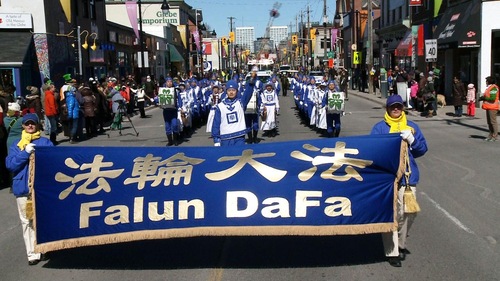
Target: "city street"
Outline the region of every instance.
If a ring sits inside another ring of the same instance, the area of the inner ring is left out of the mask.
[[[426,155],[417,160],[421,177],[416,193],[422,210],[418,215],[408,238],[408,254],[401,268],[391,267],[385,259],[380,234],[348,236],[290,237],[205,237],[143,241],[69,249],[50,253],[50,259],[35,266],[28,266],[15,199],[8,189],[0,190],[0,280],[107,280],[114,281],[137,280],[229,280],[249,281],[254,280],[300,281],[305,280],[411,280],[500,280],[500,249],[498,243],[500,239],[500,188],[497,177],[500,142],[483,142],[488,133],[484,110],[478,109],[474,118],[452,116],[453,106],[438,109],[438,115],[432,118],[421,117],[416,111],[410,111],[408,118],[419,125],[427,139],[429,150]],[[117,130],[74,145],[59,135],[60,146],[79,146],[98,151],[100,146],[124,147],[137,146],[152,147],[156,146],[167,147],[161,109],[152,106],[146,111],[150,118],[142,119],[136,114],[131,120],[139,135],[135,134],[130,122],[126,121],[121,136]],[[385,98],[350,90],[340,137],[369,134],[373,125],[383,119]],[[259,133],[261,143],[319,138],[323,136],[301,123],[294,108],[293,97],[290,93],[280,99],[279,134],[273,138],[264,137]],[[179,146],[214,146],[203,125]]]

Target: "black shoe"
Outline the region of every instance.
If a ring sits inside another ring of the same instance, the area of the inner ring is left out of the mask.
[[[399,248],[399,259],[400,257],[401,261],[404,261],[406,257],[407,254],[410,254],[410,251],[406,250],[408,249]]]
[[[396,267],[400,267],[402,266],[400,257],[388,257],[388,261],[391,266]]]
[[[40,259],[40,261],[48,261],[50,258],[48,254],[49,253],[42,253]]]
[[[36,265],[41,261],[39,260],[32,260],[27,263],[31,266]]]

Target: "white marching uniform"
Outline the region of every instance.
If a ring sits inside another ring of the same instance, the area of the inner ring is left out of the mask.
[[[277,127],[276,120],[276,114],[280,108],[279,104],[279,100],[275,90],[268,91],[264,90],[261,94],[261,113],[265,106],[267,113],[267,117],[265,121],[262,121],[261,130],[265,131],[274,129]]]
[[[318,97],[318,101],[316,104],[316,105],[318,112],[318,116],[316,124],[316,127],[320,129],[327,129],[326,114],[327,114],[326,109],[327,108],[322,106],[322,101],[326,94],[327,94],[326,91],[319,89],[317,91]]]
[[[182,107],[181,108],[184,113],[186,117],[186,125],[183,121],[181,115],[181,111],[178,112],[178,118],[180,126],[179,126],[181,131],[182,131],[184,127],[191,127],[192,125],[191,110],[191,100],[189,94],[185,89],[183,92],[179,92],[179,96],[178,96],[181,100]]]
[[[213,122],[217,105],[220,102],[220,98],[221,94],[220,93],[209,95],[208,106],[210,106],[210,111],[207,118],[206,131],[207,132],[211,132]]]

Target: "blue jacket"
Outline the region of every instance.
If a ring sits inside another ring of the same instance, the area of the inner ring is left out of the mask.
[[[420,129],[417,124],[413,122],[408,120],[406,124],[414,129],[414,135],[415,139],[409,150],[410,162],[411,171],[410,180],[410,185],[414,185],[418,184],[419,180],[419,170],[415,158],[422,156],[426,153],[428,149],[426,141]],[[388,134],[390,130],[390,126],[384,121],[381,121],[374,125],[372,129],[371,134]],[[404,175],[402,182],[405,183]]]
[[[8,155],[6,159],[6,166],[9,171],[13,173],[13,180],[12,184],[13,194],[17,197],[27,196],[29,192],[28,183],[29,172],[28,167],[30,154],[28,154],[25,150],[21,151],[17,145],[20,139],[16,139],[9,148]],[[52,142],[46,138],[42,137],[31,142],[37,145],[38,147],[43,146],[53,146]]]
[[[68,118],[71,119],[78,119],[79,117],[80,106],[76,96],[76,93],[73,91],[67,91],[65,96],[67,108],[68,110]]]

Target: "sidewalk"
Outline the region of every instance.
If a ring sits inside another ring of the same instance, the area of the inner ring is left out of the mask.
[[[432,118],[456,120],[465,119],[477,121],[478,120],[482,120],[478,124],[482,122],[486,125],[485,115],[484,111],[480,108],[476,108],[476,113],[474,118],[470,118],[466,115],[467,109],[464,104],[463,109],[464,115],[461,117],[454,117],[454,105],[448,105],[442,108],[438,106],[437,115]],[[386,98],[381,97],[381,94],[378,90],[376,94],[370,94],[367,92],[361,92],[356,90],[348,89],[348,95],[352,95],[369,100],[381,105],[381,106],[385,107],[386,103]],[[407,111],[408,115],[417,117],[426,118],[426,117],[421,116],[421,112],[415,111]]]

